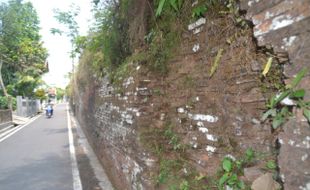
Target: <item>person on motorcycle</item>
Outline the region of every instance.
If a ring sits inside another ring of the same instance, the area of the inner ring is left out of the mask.
[[[51,100],[48,100],[48,104],[46,106],[46,114],[47,116],[49,109],[51,112],[51,117],[53,114],[53,103],[52,105]]]

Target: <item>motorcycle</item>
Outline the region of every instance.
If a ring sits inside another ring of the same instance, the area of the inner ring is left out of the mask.
[[[52,109],[49,105],[46,109],[46,116],[47,118],[51,118],[52,116]]]

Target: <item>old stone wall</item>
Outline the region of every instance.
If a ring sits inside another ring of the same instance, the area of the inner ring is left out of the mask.
[[[257,41],[260,46],[266,46],[273,49],[284,66],[284,73],[287,78],[286,84],[303,68],[308,68],[308,74],[303,80],[299,87],[306,90],[306,100],[310,100],[310,47],[310,0],[243,0],[241,3],[241,8],[247,11],[246,17],[254,23],[254,35]],[[280,145],[280,152],[278,157],[278,161],[280,169],[280,175],[284,184],[284,189],[310,189],[310,157],[310,130],[309,125],[304,117],[297,110],[296,117],[290,120],[284,127],[278,138]]]
[[[267,58],[262,52],[256,52],[256,46],[252,39],[252,29],[242,29],[236,26],[230,18],[210,17],[210,19],[200,19],[189,25],[187,31],[183,33],[183,40],[180,47],[178,47],[179,55],[168,63],[169,73],[165,78],[150,71],[146,65],[140,62],[128,64],[131,69],[130,75],[124,80],[122,85],[114,88],[107,78],[97,79],[88,71],[86,66],[80,69],[89,74],[86,85],[80,80],[76,94],[77,116],[88,136],[113,183],[117,189],[168,189],[163,185],[158,185],[156,181],[159,174],[160,161],[156,151],[156,146],[166,147],[167,152],[161,152],[163,159],[169,159],[178,145],[171,145],[171,139],[165,138],[164,131],[169,123],[180,146],[188,147],[184,150],[183,159],[187,160],[187,165],[203,175],[215,175],[223,156],[230,156],[234,158],[242,156],[247,148],[252,148],[271,159],[274,157],[271,153],[274,148],[273,138],[269,126],[260,125],[259,119],[266,100],[260,88],[260,71]],[[219,52],[221,52],[221,62],[214,75],[210,77],[211,68]],[[266,164],[258,162],[257,168]],[[183,168],[183,171],[190,171],[190,168]],[[231,43],[227,43],[227,38],[231,38]],[[252,178],[247,180],[253,182]]]
[[[0,130],[5,127],[11,125],[12,125],[12,114],[11,110],[0,110]]]
[[[143,150],[143,146],[139,145],[139,136],[137,128],[136,120],[141,113],[135,89],[134,87],[127,89],[129,85],[133,84],[133,77],[126,79],[122,87],[128,90],[126,93],[120,92],[124,90],[115,89],[110,82],[107,76],[102,78],[95,77],[86,62],[85,65],[80,65],[80,71],[75,81],[76,85],[74,101],[77,119],[81,125],[89,141],[92,145],[100,161],[105,168],[112,183],[116,189],[153,189],[152,180],[146,168],[151,168],[154,161],[149,157],[149,153]],[[143,42],[146,31],[147,17],[149,13],[150,4],[146,1],[142,0],[137,0],[128,6],[130,11],[128,17],[129,23],[129,31],[130,45],[133,50],[139,48]]]
[[[187,30],[183,32],[181,45],[176,49],[178,55],[168,63],[170,73],[164,77],[152,73],[144,63],[134,62],[129,64],[131,71],[120,86],[113,86],[107,76],[99,80],[86,65],[81,68],[86,74],[87,82],[75,81],[77,84],[75,100],[77,117],[116,189],[167,189],[167,186],[155,184],[159,169],[159,158],[150,147],[154,144],[165,146],[173,152],[171,141],[165,139],[163,133],[156,134],[156,132],[164,129],[168,123],[173,127],[173,131],[178,138],[180,144],[186,145],[183,155],[189,165],[202,175],[210,175],[215,174],[223,157],[227,156],[235,158],[242,156],[247,148],[251,148],[265,157],[249,168],[245,168],[245,173],[252,170],[255,175],[246,175],[244,181],[251,182],[264,172],[266,161],[278,159],[281,174],[285,189],[307,189],[309,178],[309,160],[308,156],[309,142],[309,127],[302,117],[293,119],[284,126],[279,138],[272,135],[270,126],[261,123],[259,119],[265,108],[266,97],[262,90],[261,77],[262,69],[268,58],[264,52],[258,50],[257,45],[273,48],[280,63],[285,62],[284,70],[288,79],[292,78],[303,66],[309,67],[309,58],[306,52],[309,52],[309,19],[305,8],[309,7],[309,1],[285,1],[281,0],[267,1],[247,1],[243,0],[240,7],[247,12],[247,19],[252,20],[254,24],[254,35],[258,42],[253,41],[253,31],[249,28],[241,28],[236,26],[232,19],[210,15],[189,24]],[[215,61],[220,54],[221,60],[214,74],[210,74]],[[309,91],[309,79],[305,78],[301,86]],[[276,154],[276,138],[281,143],[280,154]],[[139,28],[138,36],[142,36],[146,28]],[[191,170],[185,166],[179,173]],[[163,152],[163,156],[169,158],[171,154]],[[146,21],[143,19],[137,19],[138,24]],[[141,40],[131,42],[138,45]],[[275,59],[274,63],[279,64]]]

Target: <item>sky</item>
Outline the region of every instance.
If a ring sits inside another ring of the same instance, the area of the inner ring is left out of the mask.
[[[40,26],[41,28],[40,33],[42,36],[42,40],[44,43],[44,47],[48,49],[49,56],[48,58],[49,68],[49,72],[43,76],[43,80],[49,85],[58,87],[65,88],[69,81],[67,77],[68,73],[72,71],[72,62],[69,54],[71,47],[69,39],[64,35],[63,36],[51,34],[50,29],[53,28],[61,28],[54,16],[55,15],[53,11],[56,7],[62,11],[69,11],[69,6],[73,3],[80,7],[80,13],[77,19],[78,24],[80,28],[80,35],[86,35],[92,19],[91,8],[91,0],[24,0],[24,2],[31,2],[36,10],[38,14],[40,21]],[[0,2],[7,2],[7,0],[0,0]]]

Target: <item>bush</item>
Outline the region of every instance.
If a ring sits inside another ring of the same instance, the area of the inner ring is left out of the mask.
[[[9,109],[9,101],[7,97],[5,96],[0,96],[0,109]],[[12,97],[11,96],[12,102],[12,106],[13,110],[16,110],[17,105],[16,98]]]
[[[4,96],[0,96],[0,109],[8,109],[8,98]]]

